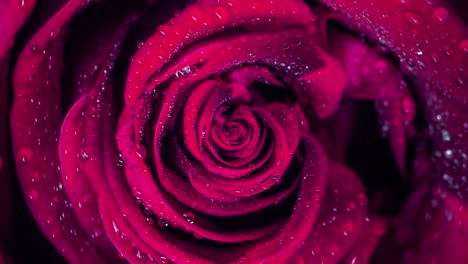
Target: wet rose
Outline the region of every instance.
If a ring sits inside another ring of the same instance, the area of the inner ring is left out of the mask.
[[[466,73],[468,57],[468,38],[465,23],[444,3],[423,0],[382,2],[354,1],[211,1],[78,1],[42,3],[11,1],[4,2],[6,27],[2,27],[1,65],[2,97],[2,130],[2,180],[16,171],[26,201],[40,229],[68,262],[76,263],[338,263],[399,262],[414,263],[465,263],[467,240],[466,219],[468,143],[464,136],[468,129]],[[13,212],[11,201],[2,203],[5,212]],[[5,235],[12,223],[5,220]]]

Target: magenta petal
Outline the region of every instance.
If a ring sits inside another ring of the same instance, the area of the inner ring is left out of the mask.
[[[118,57],[116,72],[111,71],[120,42],[107,39],[111,29],[99,34],[109,44],[83,45],[78,55],[64,54],[77,37],[66,28],[88,15],[76,16],[90,1],[70,0],[52,16],[21,53],[13,76],[14,102],[11,117],[13,147],[19,178],[31,209],[42,230],[69,262],[76,263],[297,263],[366,263],[385,229],[382,221],[368,216],[365,191],[358,178],[348,169],[330,160],[310,130],[331,141],[333,159],[346,160],[344,151],[352,121],[345,114],[337,118],[339,125],[330,130],[322,129],[342,101],[343,93],[354,99],[374,99],[379,117],[389,128],[389,142],[401,170],[405,171],[407,134],[415,117],[415,106],[408,89],[399,90],[404,73],[414,84],[429,124],[435,154],[427,159],[425,146],[415,155],[426,163],[415,169],[415,175],[423,179],[433,168],[434,192],[429,195],[424,188],[408,206],[423,208],[412,214],[404,210],[402,220],[422,218],[415,230],[425,240],[409,242],[400,237],[407,262],[424,263],[433,259],[450,263],[463,263],[466,259],[466,185],[468,116],[465,112],[468,96],[466,90],[467,34],[463,24],[448,11],[425,0],[378,2],[335,0],[322,0],[331,7],[310,7],[303,1],[243,0],[216,1],[200,0],[190,4],[135,48],[134,58]],[[378,65],[381,56],[360,42],[342,35],[333,36],[332,52],[338,59],[328,54],[324,41],[325,23],[332,11],[338,11],[330,17],[369,37],[370,43],[385,44],[401,62],[399,70],[387,60]],[[18,19],[1,34],[0,82],[7,83],[9,59],[4,52],[22,20]],[[0,7],[25,17],[31,6],[20,12],[11,0],[6,0]],[[137,7],[165,8],[169,4],[148,0]],[[113,77],[128,70],[124,87],[117,85]],[[0,105],[0,122],[7,121],[8,104]],[[132,30],[122,47],[141,40]],[[365,67],[370,68],[369,76],[361,76]],[[8,161],[2,158],[6,149],[0,149],[0,161]],[[127,31],[128,22],[116,31]],[[2,140],[8,132],[1,127]],[[0,162],[0,176],[6,171]],[[120,119],[115,126],[116,111]]]
[[[406,175],[405,155],[407,151],[406,146],[406,137],[407,131],[411,128],[410,124],[414,121],[416,111],[415,103],[412,97],[406,81],[403,76],[390,60],[383,55],[379,54],[376,50],[367,43],[347,33],[331,31],[330,44],[332,53],[340,59],[343,63],[348,79],[346,90],[347,95],[354,99],[369,99],[374,100],[384,132],[388,134],[393,153],[401,172]]]
[[[302,180],[300,189],[293,214],[279,231],[265,241],[261,241],[248,252],[245,256],[245,261],[256,262],[270,262],[286,255],[290,255],[307,237],[317,219],[324,194],[325,188],[327,181],[327,160],[321,147],[313,138],[302,138],[307,152],[301,175]]]
[[[342,96],[345,86],[347,77],[341,64],[337,59],[329,55],[324,51],[317,48],[315,56],[324,63],[323,67],[304,75],[300,79],[301,84],[306,87],[304,96],[313,98],[311,103],[320,118],[325,118],[331,115],[337,108]],[[316,58],[306,58],[307,61],[313,61],[318,59]]]
[[[11,164],[12,159],[9,148],[10,143],[9,138],[9,113],[11,104],[9,101],[10,96],[8,80],[10,72],[9,66],[10,64],[10,49],[14,42],[14,36],[27,18],[35,5],[35,1],[28,1],[23,7],[20,0],[8,0],[0,3],[0,35],[0,187],[0,210],[4,215],[0,221],[0,236],[4,238],[5,242],[11,240],[11,229],[13,208],[11,188],[12,171]]]
[[[369,221],[366,210],[367,203],[363,188],[356,176],[348,169],[340,165],[331,163],[328,170],[329,178],[329,183],[327,187],[327,193],[318,218],[313,230],[302,247],[296,255],[296,259],[301,259],[306,263],[334,263],[346,256],[353,247],[360,248],[369,248],[365,254],[370,254],[375,246],[375,242],[367,241],[358,241],[361,234],[366,232],[366,227]],[[385,229],[380,222],[376,231],[377,239],[382,234]]]
[[[411,231],[418,235],[418,239],[405,253],[403,257],[403,263],[427,263],[433,261],[441,263],[449,263],[460,264],[468,262],[468,231],[467,227],[468,221],[468,212],[466,202],[460,200],[452,194],[445,191],[438,187],[435,187],[432,194],[433,198],[429,200],[427,194],[425,200],[420,199],[423,203],[416,215],[410,218],[412,224]],[[407,214],[415,212],[408,210]]]
[[[369,263],[372,255],[379,241],[386,229],[385,222],[377,218],[368,217],[365,222],[363,228],[362,226],[362,231],[354,245],[347,253],[347,255],[343,258],[342,263],[345,264],[365,264]]]
[[[0,59],[5,59],[9,52],[9,50],[14,43],[14,37],[17,32],[31,13],[36,3],[36,0],[6,0],[1,2],[0,3],[0,25],[2,25],[0,28]]]
[[[367,43],[360,39],[347,33],[341,32],[330,31],[329,44],[331,53],[341,60],[347,76],[346,92],[350,97],[358,99],[388,99],[400,98],[402,91],[400,88],[401,84],[404,80],[402,75],[389,59],[379,53]]]
[[[32,212],[40,226],[52,242],[66,258],[73,262],[89,262],[100,263],[104,261],[97,251],[93,248],[80,227],[63,187],[57,150],[57,135],[59,135],[62,116],[59,110],[60,99],[58,89],[58,84],[61,67],[60,63],[62,54],[63,37],[67,30],[65,22],[78,12],[82,6],[81,1],[70,1],[40,30],[28,44],[22,53],[16,66],[13,82],[14,90],[14,103],[11,116],[13,146],[16,157],[18,175]],[[58,33],[52,39],[50,32]],[[52,186],[58,191],[51,191]]]
[[[372,2],[361,0],[353,1],[341,0],[327,1],[322,1],[346,16],[337,15],[335,18],[352,29],[364,34],[374,41],[386,47],[399,58],[400,69],[414,80],[418,94],[422,95],[422,104],[431,125],[436,130],[432,136],[434,144],[434,153],[444,153],[449,150],[448,158],[442,155],[435,156],[433,173],[432,177],[442,186],[456,193],[465,200],[468,195],[465,187],[455,190],[454,186],[466,186],[466,181],[461,180],[468,161],[459,154],[468,152],[466,133],[468,118],[466,107],[468,100],[468,55],[466,45],[468,34],[466,27],[458,17],[440,1],[433,1],[429,2],[421,0],[409,1]],[[448,15],[446,19],[439,20],[436,10],[440,10],[444,9]],[[463,160],[463,166],[457,163],[458,160]],[[455,147],[459,150],[454,152]]]
[[[261,1],[270,8],[264,8],[252,9],[249,4],[237,0],[235,4],[221,3],[213,3],[212,1],[202,0],[193,5],[188,7],[181,15],[175,18],[174,24],[169,24],[161,26],[156,34],[146,41],[146,45],[141,48],[134,57],[134,61],[138,62],[131,65],[127,82],[127,87],[132,87],[126,90],[125,100],[127,105],[132,109],[136,106],[136,102],[145,88],[145,84],[152,74],[163,66],[180,48],[200,39],[208,36],[223,29],[246,25],[250,24],[251,19],[270,20],[278,21],[278,26],[281,28],[296,26],[301,26],[305,21],[309,21],[312,17],[309,8],[301,1],[286,2],[280,1]],[[155,50],[151,45],[155,43],[160,43],[164,45],[160,48]],[[293,12],[287,14],[280,11],[290,10],[292,5],[295,7]],[[200,10],[212,10],[215,12],[203,12]],[[198,32],[198,34],[189,34],[189,32]],[[177,43],[175,48],[172,43]]]

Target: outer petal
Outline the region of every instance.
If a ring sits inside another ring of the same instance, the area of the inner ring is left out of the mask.
[[[367,263],[363,257],[369,257],[372,253],[377,241],[385,230],[383,222],[367,217],[367,202],[365,196],[363,187],[356,176],[348,169],[335,163],[330,163],[328,171],[329,177],[329,183],[327,187],[327,192],[318,218],[313,230],[300,249],[291,260],[300,263],[330,263],[336,263],[351,256],[351,260],[355,256],[359,256],[359,263]]]
[[[444,4],[437,1],[428,2],[423,0],[405,1],[392,0],[388,2],[376,1],[348,1],[342,0],[332,1],[324,0],[323,2],[346,16],[337,15],[336,19],[344,23],[351,28],[360,32],[398,56],[401,70],[410,76],[420,96],[433,133],[435,166],[433,178],[443,186],[456,192],[458,196],[468,200],[467,183],[461,176],[468,165],[468,159],[464,158],[468,150],[468,140],[465,132],[468,128],[468,113],[467,109],[468,93],[468,32],[462,21],[455,16],[450,16],[450,11]],[[449,15],[441,18],[440,14],[445,10]],[[449,149],[448,156],[441,155]],[[454,186],[460,186],[456,191]]]
[[[346,16],[337,16],[337,19],[353,29],[366,35],[371,39],[395,54],[399,60],[401,70],[410,77],[420,98],[428,120],[433,144],[432,168],[430,177],[433,184],[448,193],[461,204],[465,204],[468,199],[468,182],[466,178],[466,168],[468,168],[468,110],[468,32],[463,22],[440,1],[424,1],[420,0],[408,1],[350,1],[342,0],[332,1],[324,0],[323,2]],[[448,237],[452,235],[452,222],[448,219],[421,218],[418,225],[426,228],[422,233],[432,238],[421,240],[421,248],[429,249],[417,252],[416,259],[421,258],[425,261],[432,257],[442,262],[455,261],[467,262],[466,256],[460,255]],[[468,244],[468,238],[458,231],[453,231],[458,233],[451,238],[456,241],[455,245]],[[437,229],[433,225],[445,226],[450,231],[446,237],[437,235]],[[437,205],[435,209],[425,208],[427,214],[431,215],[433,210],[444,210]],[[466,208],[462,206],[461,212],[465,212]],[[462,224],[466,225],[467,221],[462,219]],[[450,260],[448,256],[459,257]]]
[[[11,159],[9,123],[9,113],[11,105],[9,101],[10,95],[10,88],[8,84],[8,79],[10,72],[10,49],[14,43],[14,36],[27,18],[35,5],[35,1],[8,0],[0,2],[0,90],[0,210],[3,216],[0,220],[0,236],[9,242],[12,234],[11,229],[12,223],[13,205],[11,189],[12,169],[10,165],[12,161]]]
[[[102,263],[107,262],[94,246],[92,241],[82,229],[65,191],[58,154],[58,137],[60,133],[60,125],[63,118],[61,110],[60,76],[62,69],[64,38],[68,31],[69,21],[92,1],[76,1],[72,0],[62,6],[33,37],[22,52],[17,63],[13,79],[14,93],[14,103],[11,118],[13,145],[16,160],[18,176],[32,212],[41,228],[49,239],[70,262],[77,263]]]

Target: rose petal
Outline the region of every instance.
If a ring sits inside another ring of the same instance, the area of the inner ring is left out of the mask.
[[[434,153],[442,154],[449,150],[448,158],[442,155],[435,156],[435,160],[432,178],[436,179],[438,183],[446,188],[455,192],[464,199],[468,196],[462,176],[468,160],[463,158],[464,153],[468,153],[468,146],[464,131],[468,129],[464,124],[468,123],[468,116],[465,111],[468,100],[467,80],[468,56],[465,48],[468,35],[466,27],[460,19],[450,13],[444,4],[438,1],[427,2],[420,0],[411,1],[371,2],[358,0],[353,2],[342,0],[331,1],[323,0],[322,2],[347,16],[337,16],[336,19],[352,29],[364,34],[372,41],[379,41],[380,45],[385,46],[399,58],[402,71],[411,76],[416,86],[416,90],[423,100],[423,107],[431,127],[434,128],[433,140]],[[437,8],[446,9],[449,15],[446,19],[437,19]]]
[[[361,234],[366,232],[365,226],[374,226],[366,215],[366,209],[367,203],[362,185],[354,174],[348,169],[340,165],[331,163],[329,166],[329,183],[327,187],[327,193],[317,221],[312,232],[296,256],[305,263],[334,263],[338,261],[348,254],[370,254],[373,249],[374,243],[370,241],[359,241]],[[379,238],[384,229],[382,224],[378,224],[372,234]],[[355,253],[349,253],[354,246],[358,251]],[[369,249],[364,252],[359,252],[361,248],[364,249],[369,245]],[[335,239],[328,239],[331,237]]]
[[[28,203],[37,221],[52,243],[72,262],[92,262],[96,263],[105,262],[87,240],[86,235],[82,232],[73,212],[69,205],[70,203],[61,185],[62,185],[57,149],[50,146],[57,146],[56,138],[59,133],[62,114],[58,111],[60,99],[57,90],[61,65],[63,38],[67,30],[67,21],[84,7],[80,1],[70,1],[54,16],[42,28],[32,39],[21,54],[15,69],[13,81],[14,93],[14,103],[11,116],[12,128],[13,147],[16,158],[18,175],[24,191],[29,198]],[[54,192],[49,191],[51,187],[56,187],[58,191]],[[68,220],[60,223],[59,219],[67,218]],[[37,116],[38,112],[42,116]],[[42,168],[38,172],[37,168]]]
[[[0,184],[1,188],[0,195],[0,210],[5,216],[0,221],[0,236],[7,242],[11,237],[12,211],[11,182],[12,173],[10,163],[11,165],[9,134],[9,113],[11,104],[9,103],[10,94],[8,82],[10,59],[10,49],[14,42],[14,37],[17,32],[31,12],[35,4],[35,1],[2,1],[0,4],[0,24],[3,25],[0,29],[0,125],[0,155]]]

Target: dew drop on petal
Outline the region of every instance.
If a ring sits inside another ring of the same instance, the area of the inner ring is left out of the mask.
[[[162,227],[166,227],[169,226],[169,225],[165,219],[161,217],[160,216],[157,220],[157,222],[158,226]]]
[[[123,158],[121,153],[119,153],[115,159],[115,164],[119,167],[120,167],[124,166],[125,162],[125,160]]]
[[[144,210],[144,214],[147,216],[151,216],[153,214],[151,210],[145,207]]]
[[[85,161],[86,159],[87,161],[89,157],[86,151],[85,150],[81,150],[83,151],[80,153],[81,158]]]
[[[28,148],[24,148],[24,149],[19,150],[17,154],[17,160],[22,163],[24,164],[28,163],[31,159],[33,155],[33,154],[32,150]]]
[[[168,261],[166,257],[162,256],[159,258],[159,263],[163,264],[167,264],[167,260]]]
[[[175,76],[178,78],[184,77],[191,73],[192,71],[192,70],[191,66],[185,66],[185,67],[177,71],[176,70]]]
[[[119,228],[118,228],[116,223],[113,221],[112,220],[112,224],[114,232],[118,233],[119,232]]]
[[[32,200],[36,200],[39,196],[39,194],[37,190],[33,189],[29,192],[29,198]]]
[[[447,159],[451,159],[453,156],[453,151],[449,149],[447,150],[445,150],[444,155]]]
[[[459,46],[460,49],[463,54],[468,55],[468,40],[462,40]]]
[[[164,36],[166,36],[169,31],[170,31],[169,26],[165,25],[163,25],[159,27],[159,33]]]
[[[146,220],[149,225],[153,225],[154,223],[154,219],[151,217],[147,217]]]
[[[81,196],[78,200],[77,205],[79,209],[82,209],[89,200],[90,196],[86,194],[86,195]]]
[[[224,7],[217,7],[214,9],[214,13],[217,18],[222,21],[227,21],[229,17],[229,13],[227,11]]]
[[[448,11],[444,8],[440,7],[436,9],[435,10],[433,14],[433,18],[435,22],[442,24],[444,24],[448,22],[449,16]]]
[[[195,218],[193,214],[189,212],[185,213],[184,212],[183,216],[186,221],[190,224],[194,224],[194,222]]]
[[[134,147],[135,152],[138,156],[139,158],[144,159],[146,158],[147,153],[145,147],[139,144],[135,144]]]
[[[450,57],[451,55],[452,57],[453,51],[448,45],[445,45],[444,48],[444,53],[445,55]]]
[[[421,20],[420,16],[413,12],[405,12],[404,14],[405,20],[406,20],[408,24],[413,25],[419,25],[421,24]]]
[[[448,142],[452,139],[451,138],[449,132],[446,130],[442,130],[441,132],[442,136],[442,140]]]

